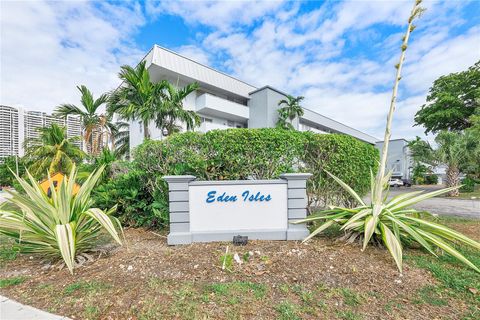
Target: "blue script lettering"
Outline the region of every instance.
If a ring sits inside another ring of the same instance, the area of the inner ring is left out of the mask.
[[[271,200],[271,195],[269,194],[265,196],[259,192],[258,192],[255,194],[250,194],[250,192],[251,191],[247,190],[243,192],[242,195],[244,202],[248,201],[253,202],[261,201],[259,202],[267,201],[267,202]]]
[[[216,201],[219,202],[236,202],[237,200],[237,196],[235,196],[227,195],[224,191],[224,193],[217,197],[216,196],[217,191],[211,191],[207,193],[206,203],[212,203]]]

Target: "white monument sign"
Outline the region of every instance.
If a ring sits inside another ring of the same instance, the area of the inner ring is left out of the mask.
[[[195,176],[167,176],[163,178],[169,183],[170,232],[168,239],[168,244],[187,244],[193,242],[224,241],[231,241],[235,235],[247,236],[251,239],[280,240],[300,240],[306,237],[309,233],[304,224],[291,224],[295,221],[306,217],[307,198],[306,193],[306,181],[311,174],[281,174],[281,179],[267,180],[202,181],[195,181]]]
[[[246,231],[286,230],[287,226],[287,185],[283,183],[279,184],[249,184],[227,185],[219,183],[208,185],[191,185],[189,192],[190,216],[190,228],[191,232]]]

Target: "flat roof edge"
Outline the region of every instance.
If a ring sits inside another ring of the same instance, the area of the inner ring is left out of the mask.
[[[255,89],[257,88],[257,87],[242,80],[232,76],[222,71],[216,69],[207,65],[201,63],[185,56],[178,53],[167,48],[161,46],[157,44],[155,44],[149,52],[155,47],[168,52],[182,58],[190,61],[203,67],[232,79],[242,83]]]
[[[375,137],[363,132],[359,130],[342,123],[338,121],[323,115],[317,112],[310,109],[304,107],[303,109],[313,113],[318,116],[322,117],[333,122],[349,129],[364,136],[366,137],[364,138],[369,138],[370,141],[367,142],[374,143],[378,142],[378,138]],[[366,141],[367,140],[361,139],[362,140]],[[360,139],[361,138],[357,137],[358,138]]]

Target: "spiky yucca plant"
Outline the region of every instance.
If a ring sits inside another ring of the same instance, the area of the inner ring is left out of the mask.
[[[345,239],[352,241],[363,238],[363,250],[365,250],[368,244],[373,241],[383,243],[393,257],[400,272],[402,272],[403,243],[408,240],[418,243],[435,256],[435,248],[439,248],[450,254],[478,272],[480,269],[461,254],[451,244],[457,242],[468,245],[480,250],[480,244],[456,231],[437,223],[424,219],[425,215],[432,216],[428,213],[408,208],[414,204],[450,191],[455,187],[440,190],[428,193],[422,193],[425,191],[416,191],[398,195],[389,200],[384,199],[379,214],[374,215],[374,201],[367,203],[351,188],[336,176],[327,173],[340,185],[358,202],[358,207],[348,208],[332,206],[328,209],[312,215],[295,223],[302,223],[316,221],[324,222],[303,241],[306,241],[335,224],[340,225],[342,230],[346,232]],[[390,174],[381,182],[383,191],[388,191],[388,182]],[[371,181],[372,194],[376,186],[376,181],[372,174]]]
[[[451,246],[451,242],[461,242],[480,250],[480,244],[457,232],[442,225],[426,220],[421,218],[423,213],[413,209],[409,209],[409,206],[429,198],[451,191],[458,187],[449,188],[425,194],[421,192],[412,192],[400,195],[388,201],[387,197],[389,174],[386,174],[386,165],[393,115],[396,104],[398,87],[401,77],[401,72],[411,32],[415,29],[413,21],[421,15],[424,9],[420,7],[422,0],[415,0],[408,22],[407,30],[402,40],[401,53],[396,69],[396,73],[385,131],[384,142],[382,150],[379,169],[375,178],[371,176],[371,202],[367,205],[356,192],[337,177],[329,174],[336,181],[360,204],[354,208],[331,207],[296,223],[302,223],[319,220],[325,222],[310,235],[307,240],[333,225],[338,223],[350,239],[354,239],[360,236],[363,237],[363,251],[371,241],[382,241],[393,257],[400,271],[402,271],[402,259],[403,255],[402,242],[407,239],[418,243],[435,255],[434,248],[437,247],[449,253],[478,272],[480,272],[479,268],[472,263]]]
[[[104,168],[99,168],[88,177],[75,195],[73,193],[77,173],[74,165],[69,176],[65,177],[56,191],[49,175],[51,198],[44,192],[39,184],[27,170],[28,181],[16,175],[16,179],[24,190],[25,194],[7,191],[12,195],[0,208],[0,233],[13,238],[20,246],[22,252],[27,253],[40,254],[46,257],[63,259],[70,272],[73,274],[76,256],[93,248],[96,244],[102,230],[106,230],[118,244],[122,244],[120,236],[123,232],[120,222],[110,214],[114,212],[115,207],[105,212],[97,208],[92,208],[92,202],[90,194],[97,181],[100,177]]]

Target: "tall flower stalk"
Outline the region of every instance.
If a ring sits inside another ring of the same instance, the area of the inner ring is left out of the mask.
[[[420,16],[425,9],[419,6],[423,0],[416,0],[408,20],[408,26],[405,34],[403,38],[403,42],[401,48],[401,53],[398,64],[395,66],[397,70],[393,87],[388,116],[385,130],[384,139],[379,167],[376,178],[376,182],[374,192],[372,195],[372,200],[375,206],[374,213],[378,215],[382,201],[382,197],[383,187],[382,182],[385,176],[387,158],[389,143],[391,135],[391,131],[393,116],[396,106],[398,88],[401,78],[401,74],[407,48],[411,33],[416,28],[413,24],[414,20]]]

